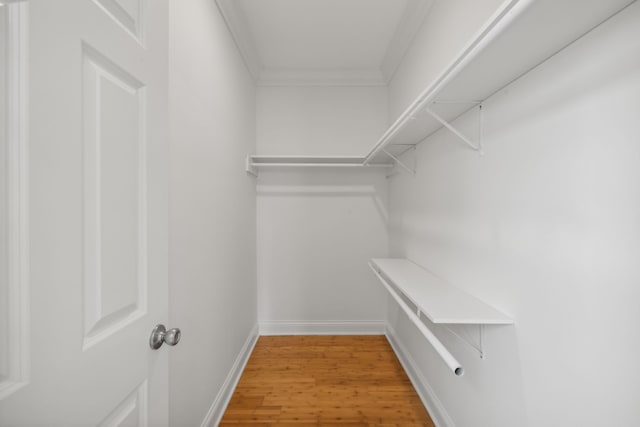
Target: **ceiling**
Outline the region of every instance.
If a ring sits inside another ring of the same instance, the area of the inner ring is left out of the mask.
[[[428,12],[433,0],[217,0],[218,5],[249,69],[259,85],[387,85]]]

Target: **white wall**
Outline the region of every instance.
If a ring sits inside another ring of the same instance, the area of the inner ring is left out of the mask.
[[[397,308],[391,306],[390,321],[400,341],[457,427],[570,426],[633,426],[640,420],[640,371],[638,367],[640,310],[640,220],[640,168],[640,3],[635,4],[485,102],[484,144],[486,154],[481,157],[442,130],[417,149],[417,177],[398,176],[391,185],[390,221],[392,256],[405,256],[514,317],[516,326],[486,327],[487,360],[481,361],[474,351],[442,329],[433,328],[465,367],[465,377],[454,377]],[[477,124],[473,112],[458,121],[460,128],[471,133]]]
[[[387,183],[384,172],[368,170],[348,171],[343,169],[307,170],[301,171],[261,171],[258,180],[257,225],[259,316],[264,332],[378,332],[386,314],[384,294],[367,268],[367,259],[376,256],[385,256],[388,249],[386,225],[387,217]],[[258,89],[257,106],[257,151],[262,154],[337,155],[361,155],[383,131],[387,117],[386,88],[374,87],[264,87]]]
[[[380,87],[315,86],[311,87],[297,86],[289,87],[259,87],[257,93],[257,150],[258,154],[297,155],[306,155],[363,156],[381,135],[385,129],[388,116],[387,109],[387,88]]]
[[[170,412],[171,426],[197,426],[201,424],[256,322],[255,221],[255,183],[244,173],[244,155],[255,150],[255,89],[213,0],[191,0],[185,2],[171,1],[170,18],[170,104],[171,124],[170,283],[170,327],[179,326],[183,332],[182,342],[170,351]]]

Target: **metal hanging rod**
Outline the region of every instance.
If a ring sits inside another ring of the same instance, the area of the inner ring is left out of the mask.
[[[477,105],[482,103],[484,101],[480,100],[438,100],[433,102],[433,104],[470,104]]]
[[[394,168],[394,164],[389,162],[385,163],[372,163],[364,164],[364,157],[340,156],[316,156],[264,155],[248,155],[245,160],[245,170],[249,174],[257,178],[259,169],[266,168],[338,168],[343,169],[347,168],[362,169]]]
[[[433,333],[427,328],[418,315],[409,308],[406,303],[396,292],[386,280],[370,262],[369,266],[389,293],[411,320],[422,334],[430,343],[452,372],[457,376],[463,376],[464,370],[462,366]]]

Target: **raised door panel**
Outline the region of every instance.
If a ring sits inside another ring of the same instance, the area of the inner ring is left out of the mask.
[[[119,25],[136,39],[139,43],[144,44],[144,23],[143,19],[144,15],[145,0],[93,0],[100,7]]]
[[[146,427],[149,425],[148,420],[148,383],[145,381],[123,400],[102,422],[98,424],[98,427]]]
[[[85,348],[92,346],[144,315],[147,307],[146,252],[146,158],[145,85],[96,50],[85,44],[83,48],[84,138],[84,216],[85,232],[84,259]]]

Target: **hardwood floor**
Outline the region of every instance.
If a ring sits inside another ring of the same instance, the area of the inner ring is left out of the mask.
[[[377,426],[382,427],[401,426],[405,427],[434,425],[389,344],[384,336],[279,336],[275,337],[260,337],[226,411],[220,426],[285,426],[292,427],[321,426]]]

